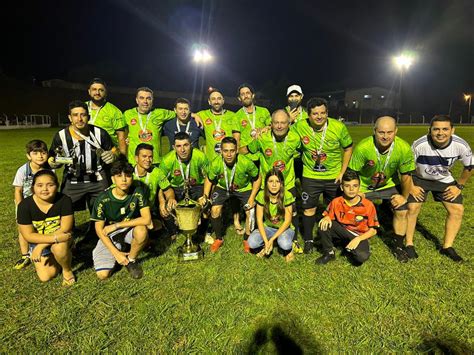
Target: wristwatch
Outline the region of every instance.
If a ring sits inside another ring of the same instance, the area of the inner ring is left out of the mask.
[[[463,190],[465,186],[462,184],[456,183],[456,185],[455,185],[459,190]]]

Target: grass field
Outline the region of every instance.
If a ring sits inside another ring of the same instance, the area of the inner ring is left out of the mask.
[[[243,253],[240,240],[232,229],[228,230],[224,247],[215,256],[207,252],[203,261],[187,264],[177,264],[176,249],[181,240],[158,253],[144,253],[141,258],[146,277],[137,281],[131,279],[125,270],[118,271],[109,281],[98,281],[91,266],[90,249],[80,250],[73,263],[78,283],[70,289],[61,288],[60,277],[44,285],[38,281],[31,265],[20,272],[11,268],[19,255],[16,239],[12,181],[16,170],[25,161],[24,145],[29,139],[40,138],[50,144],[55,129],[38,129],[34,130],[0,131],[1,161],[0,227],[3,247],[0,252],[0,353],[71,352],[109,351],[114,352],[195,353],[275,353],[302,351],[306,353],[363,352],[439,352],[449,350],[459,353],[472,353],[474,348],[473,315],[472,262],[457,264],[439,254],[436,248],[436,241],[441,242],[445,214],[443,207],[430,201],[423,208],[419,223],[436,239],[416,233],[415,242],[420,258],[405,264],[398,263],[378,237],[371,239],[372,256],[361,268],[353,267],[343,256],[327,266],[319,267],[313,263],[318,254],[296,256],[296,261],[288,265],[277,253],[265,261]],[[467,260],[473,259],[474,184],[470,181],[464,191],[466,210],[462,229],[455,243],[456,250]],[[426,127],[400,127],[399,135],[411,142],[426,132]],[[456,132],[474,146],[474,127],[459,127]],[[355,142],[370,133],[369,127],[349,127]],[[79,224],[86,222],[87,214],[77,214]],[[460,169],[458,165],[454,175],[459,176]]]

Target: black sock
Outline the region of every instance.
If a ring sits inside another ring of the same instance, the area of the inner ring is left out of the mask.
[[[298,215],[294,215],[293,217],[292,215],[292,223],[295,228],[295,233],[293,239],[293,240],[297,240],[297,237],[299,228],[299,220]]]
[[[211,224],[213,229],[215,233],[216,239],[218,239],[222,240],[223,238],[223,227],[222,216],[215,218],[211,217]]]
[[[304,231],[303,238],[305,241],[313,241],[313,229],[316,219],[316,215],[310,216],[303,215],[303,229]]]
[[[202,217],[201,219],[201,223],[198,227],[197,234],[200,235],[204,235],[208,229],[209,225],[209,219]]]
[[[250,235],[245,233],[244,236],[244,241],[248,240],[249,236]]]
[[[170,235],[174,235],[178,233],[178,229],[172,216],[170,216],[168,217],[163,219],[165,227]]]

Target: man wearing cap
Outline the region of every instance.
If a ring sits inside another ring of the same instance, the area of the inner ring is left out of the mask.
[[[396,135],[397,131],[396,119],[389,116],[382,116],[376,120],[374,128],[374,135],[363,139],[356,146],[349,164],[349,168],[359,173],[361,184],[360,190],[368,200],[383,200],[382,207],[387,207],[393,211],[393,244],[391,251],[400,262],[408,262],[408,256],[404,248],[404,241],[407,225],[407,199],[412,186],[411,174],[416,168],[413,154],[408,143]]]
[[[260,134],[264,128],[271,124],[271,118],[268,109],[255,105],[254,101],[255,99],[255,92],[252,86],[247,83],[240,85],[237,91],[237,96],[243,107],[235,113],[235,118],[241,128],[241,146],[246,146]],[[259,154],[254,154],[250,153],[246,156],[251,159],[259,167]]]
[[[88,108],[89,120],[88,124],[103,128],[109,135],[112,139],[113,144],[119,149],[122,154],[126,154],[126,135],[125,131],[126,127],[126,123],[123,119],[122,112],[114,105],[106,100],[107,98],[107,87],[105,82],[99,78],[93,78],[89,85],[88,93],[90,100],[86,102]]]
[[[303,93],[301,86],[297,85],[292,85],[287,88],[287,98],[288,104],[285,108],[288,113],[289,113],[290,117],[290,124],[292,125],[296,123],[301,120],[308,118],[308,114],[302,105]]]
[[[301,182],[302,188],[302,206],[304,210],[303,220],[304,254],[310,254],[313,249],[313,229],[316,218],[316,209],[320,194],[323,194],[324,201],[327,205],[335,198],[350,160],[352,152],[352,139],[346,126],[337,120],[328,117],[328,104],[326,100],[321,98],[311,98],[306,105],[309,118],[298,121],[293,127],[293,131],[299,135],[301,142],[303,169]]]
[[[221,153],[221,142],[225,136],[234,137],[239,145],[240,139],[240,127],[238,126],[234,116],[234,112],[223,108],[225,102],[222,93],[218,90],[214,88],[210,88],[208,102],[211,109],[199,111],[197,115],[202,118],[206,141],[206,149],[205,153],[210,162]]]
[[[178,98],[175,103],[174,110],[176,117],[166,122],[163,127],[163,134],[169,139],[170,147],[174,146],[174,138],[176,134],[180,132],[184,132],[188,134],[191,139],[191,143],[193,148],[199,148],[199,137],[205,137],[202,127],[199,127],[195,120],[191,115],[190,107],[190,103],[187,99],[183,98]]]

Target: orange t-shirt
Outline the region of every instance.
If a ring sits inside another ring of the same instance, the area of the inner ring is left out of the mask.
[[[331,220],[336,220],[347,229],[360,235],[366,232],[371,228],[375,228],[379,227],[375,206],[370,200],[363,198],[356,204],[352,206],[348,205],[342,195],[332,200],[323,213],[324,216],[329,216]]]

